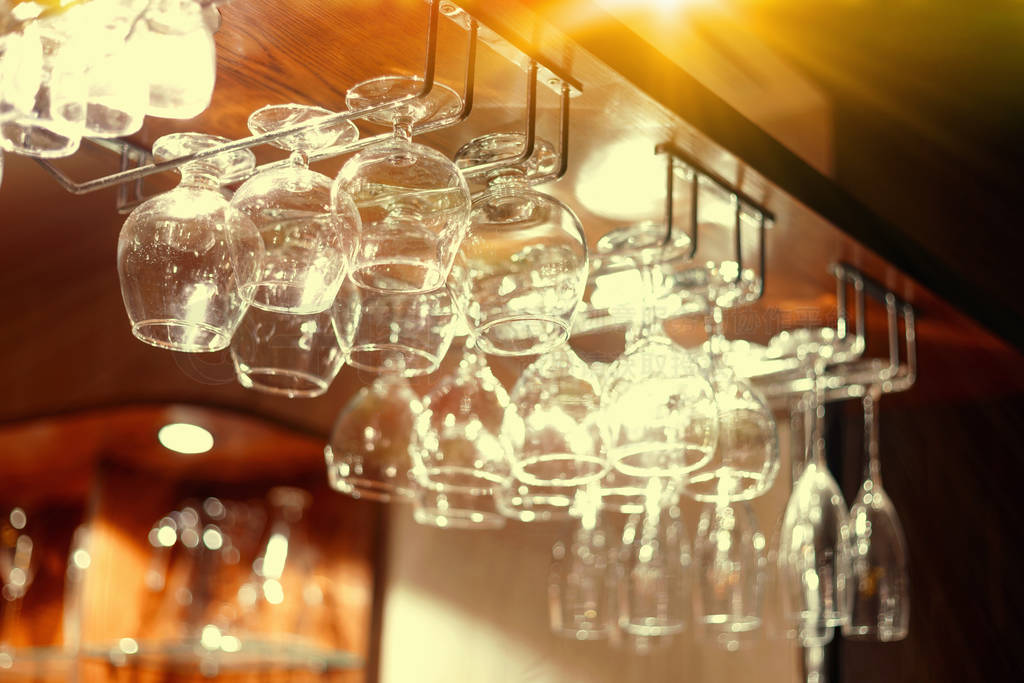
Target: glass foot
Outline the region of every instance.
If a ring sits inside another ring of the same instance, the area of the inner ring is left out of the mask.
[[[426,123],[454,116],[462,106],[462,99],[452,88],[435,82],[428,95],[364,116],[365,120],[384,125],[393,125],[396,118],[407,117],[418,123]],[[359,83],[351,88],[346,95],[346,104],[352,111],[379,105],[420,92],[423,86],[423,79],[415,76],[383,76]]]

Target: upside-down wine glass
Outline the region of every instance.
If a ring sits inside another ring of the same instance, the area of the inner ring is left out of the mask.
[[[142,127],[148,104],[150,89],[148,74],[140,68],[141,57],[140,42],[128,39],[136,27],[145,24],[139,19],[146,8],[147,0],[92,0],[84,6],[87,13],[88,24],[83,23],[80,29],[91,34],[84,47],[87,88],[84,128],[85,134],[93,137],[112,138],[127,136],[136,132]]]
[[[908,634],[910,602],[905,536],[895,508],[882,486],[881,469],[879,457],[878,404],[881,394],[881,387],[873,386],[868,388],[863,399],[867,458],[866,476],[850,514],[850,526],[853,573],[851,577],[852,607],[849,622],[843,625],[843,636],[849,638],[875,640],[886,642],[904,639]]]
[[[834,336],[811,331],[803,331],[796,335],[778,335],[772,344],[777,347],[792,344],[797,356],[807,358],[814,383],[813,401],[808,404],[814,416],[813,437],[805,454],[806,464],[795,484],[785,510],[779,542],[779,578],[787,609],[787,616],[797,624],[798,636],[804,646],[823,645],[831,640],[834,628],[849,619],[848,584],[851,574],[849,540],[849,513],[841,492],[825,461],[825,371],[828,360],[835,358]]]
[[[341,192],[334,193],[332,206],[332,179],[308,168],[308,155],[322,149],[351,142],[358,138],[358,129],[350,121],[341,121],[280,138],[270,143],[291,153],[287,165],[262,172],[245,182],[234,194],[232,205],[256,224],[264,244],[265,254],[253,294],[253,306],[282,313],[313,314],[327,310],[335,300],[347,273],[350,255],[359,226],[359,215],[351,199]],[[255,136],[271,133],[291,126],[310,123],[334,113],[319,107],[287,104],[263,107],[249,116],[248,127]]]
[[[608,306],[633,311],[633,320],[627,336],[627,351],[633,346],[638,346],[655,329],[658,300],[673,286],[664,277],[664,265],[689,258],[690,238],[684,231],[677,231],[666,240],[665,225],[652,222],[643,222],[612,230],[598,240],[596,252],[610,272],[599,277],[598,289],[607,292]],[[647,472],[624,471],[617,467],[609,451],[610,468],[597,484],[602,509],[629,514],[643,513],[646,509],[647,493],[650,478]],[[614,380],[628,385],[622,365],[617,361],[604,368],[601,379],[602,393],[602,412],[609,384]],[[676,487],[678,475],[674,470],[659,474],[662,487]],[[610,438],[605,445],[610,451],[615,442]],[[684,458],[690,466],[695,464],[692,458]],[[664,350],[662,346],[655,346],[656,351]]]
[[[182,180],[176,189],[148,200],[132,211],[122,228],[118,243],[118,267],[122,294],[134,336],[146,343],[171,350],[190,352],[216,351],[226,348],[251,302],[253,287],[263,255],[263,243],[253,223],[230,205],[220,192],[220,180],[253,170],[255,160],[251,151],[239,150],[184,164],[180,169]],[[157,161],[195,153],[229,142],[226,138],[194,133],[177,133],[158,138],[152,150]]]
[[[685,630],[691,610],[690,594],[692,554],[674,488],[655,476],[648,480],[646,510],[628,519],[623,531],[618,583],[619,627],[625,634],[647,638],[671,636]]]
[[[376,291],[413,293],[431,291],[443,286],[451,270],[456,253],[469,225],[471,199],[467,184],[460,171],[450,159],[432,148],[411,141],[413,124],[450,118],[458,111],[462,100],[451,88],[435,83],[428,94],[366,116],[370,122],[393,126],[394,138],[360,151],[345,163],[335,180],[334,191],[338,196],[351,195],[359,211],[361,222],[355,244],[350,277],[359,286]],[[415,94],[421,90],[423,81],[417,77],[385,76],[354,85],[347,93],[346,101],[350,109],[358,110]]]
[[[551,172],[557,159],[549,142],[538,141],[533,155],[523,163],[491,171],[487,177],[488,189],[474,199],[469,230],[458,251],[448,284],[452,295],[482,350],[495,355],[539,355],[563,343],[569,338],[573,317],[583,297],[588,275],[588,247],[581,223],[571,209],[552,196],[530,189],[531,180]],[[523,134],[495,133],[475,139],[463,146],[455,156],[456,163],[463,168],[515,156],[526,142]]]
[[[142,20],[133,30],[130,40],[136,47],[139,59],[138,74],[149,81],[149,98],[147,113],[158,118],[190,119],[202,113],[210,104],[216,77],[216,50],[211,27],[204,16],[202,5],[195,0],[151,0]]]
[[[707,318],[709,372],[716,399],[718,426],[718,439],[712,458],[703,466],[689,474],[686,480],[684,492],[697,500],[716,503],[752,499],[764,494],[773,484],[779,469],[779,453],[777,427],[771,411],[762,395],[750,382],[738,376],[723,358],[726,340],[722,332],[723,322],[722,309],[714,299],[709,302]]]
[[[764,593],[765,617],[763,623],[766,637],[771,640],[781,639],[795,641],[798,636],[798,620],[791,617],[779,563],[780,543],[784,521],[783,516],[778,515],[768,534],[765,557],[766,561]],[[791,491],[803,470],[804,462],[812,439],[810,419],[807,406],[810,397],[804,393],[790,400],[788,408],[788,449],[790,465],[786,479]]]
[[[397,373],[409,377],[425,375],[437,370],[447,353],[456,331],[457,315],[448,290],[444,286],[429,292],[412,293],[400,292],[386,293],[355,286],[342,288],[332,310],[339,330],[352,325],[352,343],[347,362],[357,369],[375,373]]]
[[[232,339],[230,352],[238,381],[242,386],[271,394],[309,398],[325,393],[344,364],[352,347],[360,313],[357,298],[347,293],[356,287],[346,280],[341,289],[346,295],[340,295],[331,310],[314,314],[283,313],[251,306]]]
[[[601,404],[602,414],[607,426],[609,457],[611,465],[626,475],[643,477],[658,476],[679,477],[702,466],[711,459],[717,439],[717,416],[713,388],[701,369],[685,351],[673,343],[655,323],[651,267],[644,267],[644,298],[638,334],[635,328],[623,354],[611,366],[605,374]]]
[[[463,357],[452,375],[444,378],[424,399],[424,411],[418,416],[412,434],[410,449],[413,459],[413,470],[410,477],[415,493],[414,517],[420,524],[460,528],[497,528],[505,525],[505,518],[496,510],[495,491],[508,484],[511,473],[511,447],[502,431],[507,414],[511,409],[508,394],[487,366],[484,356],[468,342]]]
[[[556,542],[552,549],[552,562],[550,567],[548,589],[550,627],[556,635],[578,640],[594,640],[607,638],[616,620],[612,613],[614,602],[611,551],[606,529],[602,526],[596,498],[582,504],[579,522],[573,525],[567,540]]]
[[[270,311],[251,306],[233,336],[230,346],[230,353],[238,381],[243,387],[274,395],[281,395],[291,398],[312,398],[325,393],[343,365],[352,339],[347,339],[343,344],[330,312],[303,315]]]
[[[759,530],[752,510],[746,502],[735,504],[724,498],[705,508],[699,521],[695,546],[695,567],[698,586],[699,613],[707,636],[725,649],[732,650],[738,649],[744,636],[760,627],[762,620],[762,603],[765,566],[765,539]]]
[[[570,516],[574,502],[586,487],[604,475],[608,468],[600,423],[600,390],[596,376],[567,344],[540,357],[523,371],[512,390],[510,400],[515,410],[508,412],[502,430],[512,447],[512,479],[497,492],[498,507],[505,514],[523,521],[543,521]]]
[[[76,31],[77,20],[85,10],[81,5],[67,9],[58,16],[30,22],[17,32],[5,37],[3,90],[0,94],[0,146],[6,151],[37,158],[57,158],[72,155],[78,150],[84,129],[87,88],[82,50],[86,39]]]
[[[382,373],[368,386],[361,388],[344,407],[336,419],[325,453],[329,483],[333,489],[353,497],[384,502],[412,499],[413,492],[409,478],[411,468],[410,439],[417,419],[423,411],[423,405],[404,377],[395,373]]]

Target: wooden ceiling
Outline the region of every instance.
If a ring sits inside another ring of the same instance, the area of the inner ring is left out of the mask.
[[[834,315],[834,286],[826,267],[837,260],[852,263],[914,304],[919,310],[922,377],[911,400],[942,400],[1024,390],[1024,361],[1015,350],[803,204],[700,129],[688,123],[540,19],[526,3],[513,0],[465,3],[481,18],[511,30],[583,84],[583,96],[572,100],[569,174],[546,189],[571,205],[583,220],[590,242],[627,221],[660,217],[663,183],[639,183],[656,143],[671,141],[766,205],[778,216],[768,236],[768,284],[764,299],[756,307],[732,314],[735,330],[760,341],[799,321],[826,321]],[[369,378],[346,368],[324,398],[290,401],[245,390],[236,384],[227,354],[188,355],[164,352],[133,340],[122,306],[115,263],[117,235],[124,217],[117,214],[113,190],[77,197],[66,194],[32,161],[9,156],[0,196],[1,291],[5,293],[4,321],[0,329],[0,362],[4,383],[0,420],[14,422],[33,417],[102,406],[142,403],[188,403],[227,408],[284,422],[323,438],[346,398]],[[420,69],[427,7],[421,0],[298,0],[290,3],[252,0],[225,5],[218,43],[218,82],[212,106],[194,121],[149,120],[135,141],[147,145],[167,131],[198,130],[235,138],[245,136],[248,113],[269,103],[300,102],[343,110],[345,90],[361,80],[392,72],[415,73]],[[521,127],[524,73],[485,46],[479,55],[476,105],[470,118],[461,125],[421,139],[449,154],[478,134]],[[465,34],[451,22],[441,21],[438,79],[460,90],[465,44]],[[86,179],[114,170],[115,159],[86,147],[63,165],[75,178]],[[539,134],[553,139],[557,130],[557,98],[541,87]],[[525,362],[493,360],[499,376],[510,383]],[[712,233],[702,248],[701,258],[725,255],[725,241]],[[680,80],[674,97],[701,94]],[[333,175],[343,159],[322,163],[317,170]],[[673,89],[675,71],[667,70],[661,89]],[[283,154],[263,148],[256,153],[263,161]],[[621,194],[622,203],[593,201]],[[609,360],[622,343],[607,343]],[[416,384],[423,391],[434,381],[427,377]],[[381,131],[372,125],[361,125],[365,133]],[[156,180],[149,187],[167,186],[167,180]]]

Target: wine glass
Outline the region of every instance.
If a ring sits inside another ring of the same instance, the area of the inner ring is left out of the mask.
[[[596,376],[567,344],[540,357],[523,371],[511,392],[510,399],[516,410],[509,411],[502,429],[512,446],[512,479],[496,493],[498,507],[504,515],[528,522],[571,517],[577,497],[608,470],[600,418],[600,390]]]
[[[329,484],[336,490],[353,497],[384,502],[411,499],[413,494],[409,479],[412,460],[410,453],[410,439],[417,419],[423,411],[423,404],[403,377],[393,372],[378,375],[371,385],[361,388],[350,400],[338,415],[325,451]]]
[[[51,19],[30,22],[17,33],[7,36],[5,42],[3,90],[0,94],[0,112],[8,112],[0,120],[0,146],[7,151],[31,157],[54,158],[69,156],[78,150],[83,132],[87,91],[82,53],[84,40],[75,30],[75,24],[84,8],[78,5]]]
[[[349,364],[358,369],[376,373],[395,372],[409,377],[429,374],[437,369],[447,353],[455,333],[457,318],[449,293],[444,287],[428,292],[416,293],[395,292],[386,293],[353,286],[342,289],[332,310],[340,330],[346,324],[352,326],[352,344],[348,359]]]
[[[780,460],[777,427],[771,411],[762,395],[746,380],[739,378],[732,369],[714,361],[711,382],[715,392],[718,422],[718,439],[712,458],[702,467],[687,475],[683,492],[699,501],[727,501],[748,500],[763,495],[773,484],[779,469]]]
[[[216,77],[216,49],[211,28],[205,19],[202,5],[194,0],[151,0],[141,21],[135,27],[129,40],[137,50],[138,60],[137,73],[145,76],[149,83],[149,99],[147,113],[158,118],[189,119],[201,114],[210,104]]]
[[[227,347],[251,301],[253,287],[263,255],[263,244],[253,223],[230,205],[219,191],[220,179],[251,171],[255,162],[252,151],[239,150],[184,164],[180,169],[182,180],[176,189],[148,200],[132,211],[122,228],[118,243],[118,266],[122,295],[135,337],[156,347],[188,352],[217,351]],[[194,133],[177,133],[158,138],[153,149],[156,160],[169,159],[195,153],[229,142],[226,138]]]
[[[435,83],[428,94],[366,116],[372,122],[393,126],[394,135],[391,140],[374,145],[356,154],[345,163],[335,181],[334,192],[350,195],[358,208],[361,220],[357,235],[350,276],[357,285],[368,289],[386,292],[427,292],[443,286],[450,272],[456,253],[469,225],[471,198],[465,179],[452,161],[439,152],[411,140],[413,123],[449,118],[459,110],[462,100],[452,89]],[[385,75],[356,85],[347,92],[346,103],[354,110],[380,105],[400,97],[408,97],[422,90],[422,78]]]
[[[346,275],[351,248],[358,230],[359,216],[350,198],[340,192],[334,195],[332,204],[331,179],[308,168],[308,154],[338,144],[348,143],[358,138],[358,129],[351,122],[343,121],[277,139],[271,144],[291,152],[288,165],[262,172],[245,182],[234,194],[232,205],[255,224],[263,240],[265,254],[253,294],[253,306],[282,313],[315,314],[328,309],[334,301]],[[266,106],[249,115],[248,126],[253,135],[263,135],[291,126],[310,122],[334,113],[319,107],[288,104]]]
[[[529,355],[543,353],[565,342],[570,334],[573,316],[583,297],[588,271],[588,248],[580,220],[566,205],[549,195],[530,189],[531,180],[551,172],[557,159],[549,143],[539,140],[532,156],[523,163],[493,171],[487,176],[488,189],[474,199],[469,230],[458,251],[448,284],[456,304],[464,316],[481,349],[495,355]],[[454,158],[460,167],[477,165],[515,156],[527,143],[523,134],[495,133],[474,139],[459,150]]]
[[[497,512],[494,496],[496,490],[506,486],[511,475],[511,446],[501,429],[511,409],[508,394],[491,372],[483,355],[469,344],[453,375],[446,377],[424,398],[424,410],[416,419],[410,445],[414,465],[410,477],[415,493],[414,518],[421,524],[461,528],[496,528],[504,526],[505,518]]]
[[[283,313],[266,310],[251,306],[233,336],[230,346],[230,353],[238,381],[243,387],[290,398],[309,398],[324,395],[345,362],[346,350],[342,345],[330,312],[307,315]]]
[[[765,539],[758,529],[756,520],[748,503],[732,504],[725,499],[721,499],[705,509],[700,518],[695,545],[695,567],[699,590],[699,612],[707,635],[728,650],[738,649],[742,636],[759,628],[762,620],[762,604],[765,563]]]
[[[611,549],[606,531],[600,523],[597,507],[593,503],[582,512],[579,522],[572,527],[568,539],[556,542],[552,549],[552,561],[549,572],[548,590],[550,626],[555,634],[577,640],[594,640],[606,638],[614,625],[613,606]]]
[[[601,410],[607,431],[607,444],[611,465],[626,475],[641,477],[661,476],[678,477],[703,466],[710,459],[717,440],[717,420],[713,388],[702,370],[685,351],[671,341],[656,320],[656,275],[661,275],[660,264],[683,255],[684,242],[653,242],[649,223],[618,230],[598,246],[604,258],[624,259],[638,269],[642,277],[637,318],[628,333],[625,351],[605,372],[602,384]]]
[[[910,600],[905,536],[895,508],[882,486],[878,436],[878,402],[881,396],[880,387],[869,387],[863,399],[868,460],[866,476],[850,514],[850,545],[852,552],[852,607],[849,621],[842,626],[843,635],[848,638],[877,640],[885,642],[905,639],[908,633]]]
[[[609,469],[604,454],[600,422],[600,387],[593,373],[571,348],[563,346],[540,357],[522,372],[511,393],[511,400],[517,411],[511,412],[506,431],[515,452],[513,471],[518,479],[531,484],[545,485],[550,484],[570,487],[585,485],[599,478]]]
[[[794,486],[785,510],[779,542],[779,578],[789,617],[797,623],[798,635],[805,646],[826,644],[831,638],[833,629],[848,620],[850,607],[847,583],[851,573],[849,539],[849,513],[841,492],[825,461],[824,406],[824,374],[826,359],[836,354],[823,340],[828,336],[802,335],[807,342],[798,346],[798,354],[809,359],[815,390],[808,406],[814,416],[812,437],[807,446],[805,457],[806,463]]]
[[[613,466],[625,474],[635,476],[680,476],[701,467],[710,460],[718,437],[717,412],[713,388],[700,367],[681,349],[661,333],[644,332],[639,339],[627,345],[624,354],[615,361],[606,373],[601,400],[601,409],[608,433],[609,458]]]
[[[140,55],[138,42],[127,40],[147,5],[146,0],[92,0],[84,6],[89,24],[79,28],[91,34],[85,46],[86,77],[88,90],[86,98],[84,128],[87,135],[95,137],[112,138],[127,136],[137,132],[142,127],[149,100],[149,82],[144,73],[139,72]]]
[[[643,513],[631,516],[623,531],[618,587],[619,601],[619,628],[631,636],[660,637],[673,635],[682,631],[686,627],[691,610],[690,597],[690,570],[692,559],[690,546],[676,498],[665,499],[666,487],[658,478],[651,478],[648,485],[646,507]]]

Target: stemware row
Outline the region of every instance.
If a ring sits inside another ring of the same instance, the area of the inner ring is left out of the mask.
[[[213,35],[220,23],[219,11],[211,4],[204,5],[194,0],[92,0],[86,3],[62,3],[59,9],[24,2],[10,9],[11,28],[0,37],[0,147],[9,152],[46,160],[75,154],[83,137],[116,138],[131,135],[141,128],[145,115],[189,120],[208,107],[215,84],[216,54]]]

